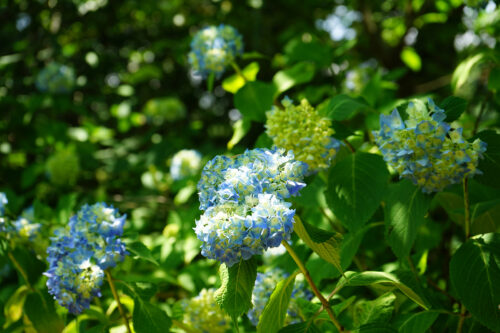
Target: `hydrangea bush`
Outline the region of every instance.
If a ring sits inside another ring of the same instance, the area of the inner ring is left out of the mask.
[[[0,56],[0,315],[1,332],[225,333],[234,332],[281,333],[411,332],[456,333],[499,332],[500,268],[500,80],[500,7],[493,1],[436,1],[329,2],[231,1],[135,1],[77,0],[44,2],[8,1],[2,8],[2,41],[7,51]]]

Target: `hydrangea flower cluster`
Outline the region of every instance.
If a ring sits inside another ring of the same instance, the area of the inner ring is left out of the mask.
[[[6,194],[2,192],[0,192],[0,216],[3,216],[5,213],[5,207],[8,203],[8,200]]]
[[[307,163],[309,166],[309,171],[314,172],[328,167],[340,148],[340,142],[332,137],[334,131],[331,127],[331,120],[321,117],[317,110],[311,106],[307,100],[303,99],[299,105],[294,105],[291,99],[287,97],[282,101],[283,109],[275,107],[266,113],[267,118],[266,125],[267,133],[272,139],[274,144],[278,147],[293,151],[297,160]]]
[[[57,94],[62,94],[71,92],[73,90],[75,83],[75,74],[73,69],[67,66],[54,62],[50,63],[38,73],[35,84],[39,91]]]
[[[173,180],[181,180],[186,178],[197,174],[201,167],[201,160],[202,156],[198,151],[194,150],[181,150],[173,156],[170,171]]]
[[[385,161],[403,177],[412,180],[414,184],[420,186],[424,193],[437,192],[452,184],[460,183],[465,176],[471,176],[480,172],[477,168],[478,161],[486,150],[486,144],[477,138],[472,144],[462,138],[462,128],[452,129],[450,125],[444,121],[446,115],[444,111],[435,105],[430,98],[427,104],[417,101],[410,103],[406,111],[408,118],[404,123],[396,108],[390,115],[380,115],[380,132],[374,132],[375,139],[384,157]]]
[[[196,33],[191,43],[191,51],[188,56],[188,60],[194,71],[205,77],[212,73],[219,77],[222,75],[228,65],[235,60],[237,56],[243,53],[243,46],[242,37],[234,27],[222,24],[217,27],[211,26],[205,28]]]
[[[104,270],[114,266],[119,262],[123,261],[127,252],[124,244],[119,237],[122,236],[126,215],[120,216],[118,210],[103,203],[97,203],[91,206],[85,204],[77,214],[71,217],[68,224],[65,228],[56,230],[51,246],[47,249],[49,266],[49,270],[43,274],[48,277],[47,286],[49,291],[60,304],[68,309],[72,314],[78,314],[89,307],[92,298],[101,296],[100,289],[104,276]]]
[[[58,151],[49,158],[46,163],[46,171],[49,178],[52,183],[61,186],[70,186],[74,185],[77,181],[80,171],[80,162],[77,154],[70,148],[67,148],[62,150]]]
[[[215,289],[202,289],[199,294],[199,295],[183,303],[184,313],[184,322],[191,327],[197,332],[206,333],[225,333],[230,327],[230,319],[218,305],[215,299]]]
[[[258,272],[252,295],[253,308],[248,311],[247,315],[254,326],[258,326],[259,319],[272,293],[279,282],[287,278],[288,274],[279,268],[274,268],[262,273]],[[287,311],[287,316],[285,320],[286,325],[297,323],[302,321],[299,315],[299,307],[296,301],[299,298],[309,301],[313,298],[313,294],[307,289],[303,280],[298,280],[296,279]]]
[[[38,235],[41,227],[40,223],[34,223],[35,218],[33,206],[24,210],[22,214],[12,223],[7,223],[7,218],[3,216],[5,213],[5,206],[8,202],[7,196],[3,193],[0,193],[0,235],[4,234],[6,239],[16,244],[16,243],[26,241],[34,241]]]
[[[279,246],[282,240],[288,240],[293,228],[295,210],[290,209],[291,204],[284,200],[295,195],[305,186],[303,178],[307,170],[307,164],[295,160],[292,152],[276,148],[272,150],[266,149],[249,150],[233,159],[225,156],[217,156],[205,165],[198,187],[200,200],[200,209],[205,211],[196,223],[195,231],[198,239],[202,241],[202,254],[208,258],[220,260],[229,267],[243,259],[247,259],[270,248]]]

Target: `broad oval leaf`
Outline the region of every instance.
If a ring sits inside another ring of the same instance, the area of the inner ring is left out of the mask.
[[[403,322],[399,328],[399,333],[414,333],[427,332],[428,330],[436,320],[439,314],[438,312],[428,311],[421,312],[415,313],[411,315]]]
[[[243,260],[229,268],[224,263],[220,267],[220,273],[222,284],[220,288],[216,291],[215,296],[217,303],[235,320],[241,315],[249,310],[252,306],[251,297],[257,274],[257,264],[255,258],[252,257],[248,260]]]
[[[29,288],[25,285],[22,285],[13,293],[7,301],[4,306],[4,313],[6,321],[4,325],[4,328],[17,321],[22,317],[23,311],[23,307],[27,296],[29,292]]]
[[[279,282],[275,288],[268,301],[259,319],[259,322],[257,326],[257,333],[274,333],[283,327],[287,315],[287,311],[292,292],[294,287],[294,283],[296,275],[296,272],[284,280]]]
[[[326,197],[330,207],[338,219],[350,230],[356,230],[362,227],[376,211],[385,195],[388,186],[389,174],[387,170],[386,165],[381,156],[360,152],[350,155],[339,162],[330,170],[328,188],[326,192]]]
[[[136,241],[135,242],[129,243],[128,243],[126,247],[128,251],[137,257],[148,261],[158,266],[159,265],[157,261],[154,258],[151,252],[142,242]]]
[[[304,61],[296,64],[290,68],[279,71],[275,74],[273,78],[273,82],[276,87],[276,95],[278,95],[297,85],[311,81],[314,76],[315,72],[315,68],[314,63]]]
[[[408,286],[400,281],[398,277],[390,273],[375,271],[370,271],[358,272],[348,271],[339,281],[335,289],[339,290],[346,286],[367,286],[377,284],[388,284],[399,289],[399,290],[416,303],[425,309],[429,308],[428,307],[425,301],[414,291]]]
[[[462,244],[452,257],[450,264],[450,277],[452,285],[457,294],[458,298],[471,314],[480,322],[485,326],[494,331],[500,331],[500,259],[500,234],[495,233],[491,233],[475,237]]]
[[[348,120],[354,117],[358,113],[364,110],[369,110],[371,109],[367,102],[361,97],[354,98],[344,94],[340,94],[331,99],[327,107],[323,109],[323,111],[327,117],[333,120],[337,121]]]
[[[453,96],[449,96],[440,103],[439,107],[445,110],[446,118],[446,122],[450,123],[458,119],[462,113],[466,111],[467,105],[467,101],[461,98]]]
[[[30,293],[27,297],[24,306],[24,311],[38,333],[54,333],[61,332],[64,328],[64,321],[56,314],[54,307],[53,300],[49,297],[42,298],[42,293]]]
[[[294,230],[301,239],[315,252],[326,261],[332,264],[341,272],[343,271],[340,259],[340,250],[342,235],[338,233],[326,231],[304,222],[296,215],[295,218]]]
[[[253,82],[249,82],[234,95],[234,105],[242,114],[247,120],[252,120],[260,122],[265,122],[265,112],[271,109],[274,99],[274,95],[276,90],[275,85],[259,81],[255,81]]]
[[[167,315],[165,311],[154,305],[139,298],[134,298],[133,322],[133,326],[136,333],[160,333],[167,332],[172,325],[172,321]]]
[[[500,188],[500,177],[497,176],[500,172],[500,135],[493,131],[483,131],[476,136],[483,141],[487,143],[487,149],[484,155],[484,159],[480,160],[478,167],[478,169],[482,171],[483,175],[477,175],[473,178],[477,181],[483,184],[491,187]]]
[[[423,194],[420,188],[415,186],[409,180],[404,180],[389,187],[389,193],[384,210],[387,240],[393,251],[399,258],[404,258],[409,255],[412,247],[417,235],[418,229],[425,220],[425,216],[431,203],[431,196]]]

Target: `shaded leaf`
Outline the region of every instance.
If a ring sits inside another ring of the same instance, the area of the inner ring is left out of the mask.
[[[136,242],[128,243],[126,246],[127,250],[138,258],[146,260],[158,266],[159,265],[157,261],[154,258],[150,250],[142,243],[138,241],[134,241]]]
[[[429,208],[431,201],[431,196],[423,194],[420,188],[415,186],[409,180],[404,180],[389,187],[389,193],[384,210],[386,230],[386,236],[393,252],[400,258],[404,258],[409,255],[412,247],[417,235],[418,229],[425,220],[425,216]]]
[[[165,311],[154,305],[148,302],[143,301],[139,298],[135,298],[134,301],[133,320],[133,324],[135,332],[140,333],[160,333],[167,332],[172,325],[172,321],[167,315]]]
[[[266,83],[259,81],[252,82],[249,82],[234,95],[234,105],[242,114],[246,119],[261,122],[265,121],[265,112],[271,109],[274,100],[274,96],[276,89],[273,84]]]
[[[386,193],[389,177],[386,165],[381,156],[361,152],[357,152],[343,159],[330,169],[328,189],[325,194],[330,207],[340,221],[350,230],[356,230],[362,227],[370,218],[379,206]]]
[[[369,110],[370,106],[360,97],[354,98],[344,94],[340,94],[331,99],[328,105],[324,110],[326,116],[332,120],[341,121],[350,119],[360,112],[364,110]]]
[[[429,328],[430,328],[437,318],[439,314],[438,312],[425,311],[423,312],[419,312],[413,314],[406,319],[399,328],[399,333],[414,333],[427,332]]]
[[[449,96],[440,103],[439,107],[445,110],[446,117],[445,121],[450,123],[458,119],[462,113],[466,111],[467,105],[467,101],[461,98],[453,96]]]
[[[498,307],[500,303],[500,260],[500,235],[495,233],[491,233],[471,238],[459,248],[452,257],[450,264],[450,279],[453,287],[457,294],[458,298],[471,314],[480,322],[485,326],[494,331],[500,331],[500,312]]]
[[[56,313],[53,305],[53,301],[49,298],[43,298],[39,293],[30,293],[27,297],[24,306],[24,311],[38,333],[54,333],[61,332],[64,327],[64,322]]]

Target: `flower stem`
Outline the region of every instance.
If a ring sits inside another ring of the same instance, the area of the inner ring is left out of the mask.
[[[126,315],[122,305],[114,283],[111,275],[109,271],[110,270],[105,270],[105,273],[109,284],[113,295],[117,303],[117,304],[120,314],[124,320],[126,328],[128,333],[132,332],[129,325],[128,319]]]
[[[470,204],[469,197],[468,184],[468,180],[467,176],[465,176],[463,182],[464,203],[465,213],[465,223],[464,221],[465,227],[465,235],[466,241],[470,236]]]
[[[314,283],[307,269],[291,246],[283,239],[282,243],[292,258],[296,263],[308,283],[311,287],[314,293],[318,298],[322,304],[324,309],[326,310],[331,320],[339,332],[344,332],[343,328],[335,317],[335,316],[328,302],[320,292],[317,287]]]
[[[457,333],[461,333],[462,331],[463,326],[466,316],[466,309],[464,305],[462,303],[461,308],[459,321],[457,327]]]
[[[248,82],[247,78],[244,76],[239,66],[233,61],[232,63],[231,61],[231,65],[235,71],[244,81],[246,83]]]
[[[178,327],[188,333],[196,333],[196,331],[192,329],[185,324],[177,320],[173,319],[172,321],[173,325]]]
[[[29,281],[28,276],[22,267],[12,254],[11,252],[8,252],[8,256],[9,258],[12,262],[15,267],[21,275],[25,281],[26,284],[30,290],[34,291],[34,289],[31,285]]]

